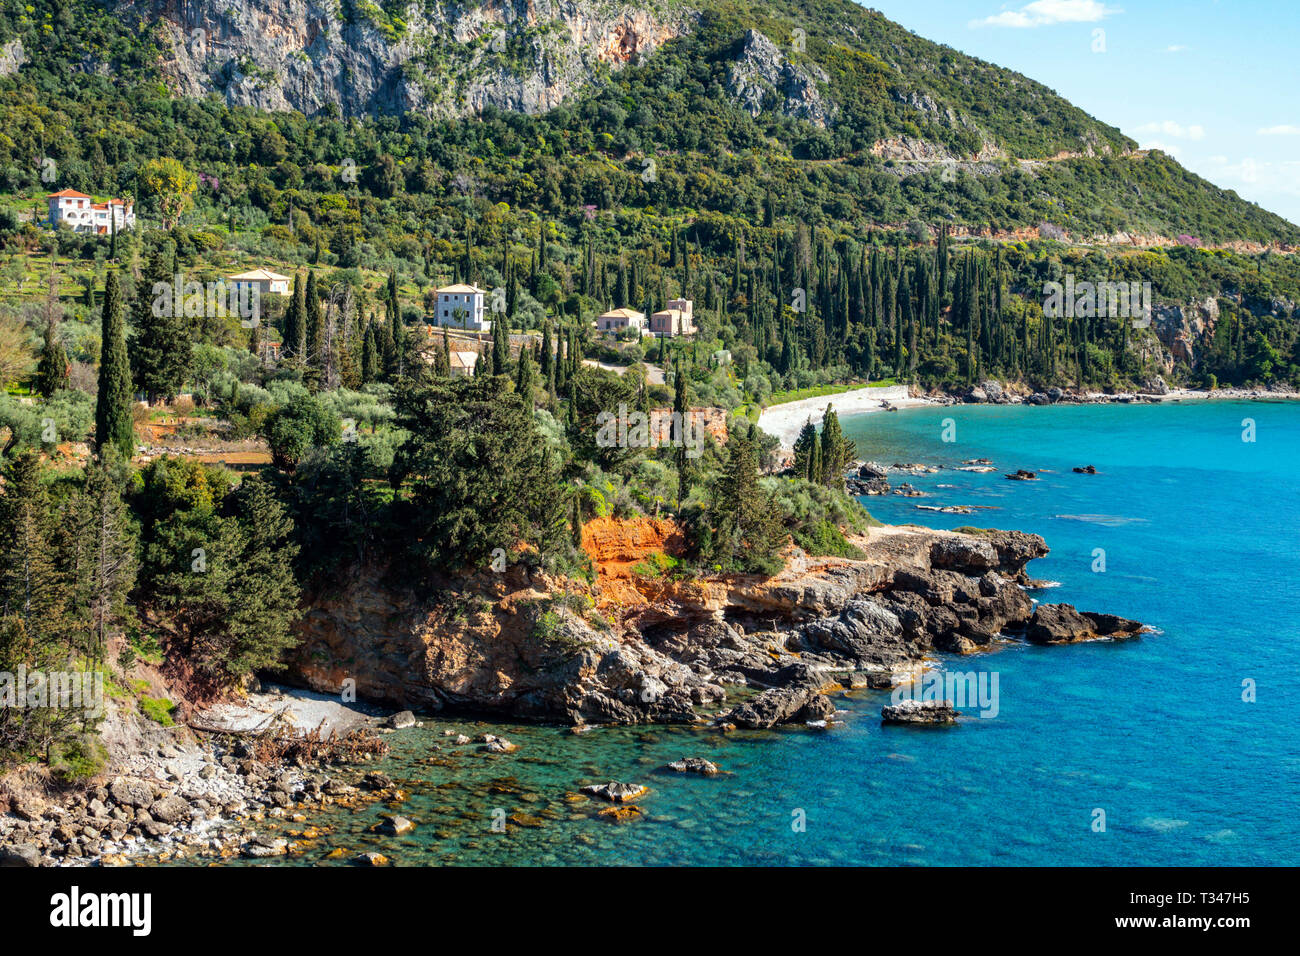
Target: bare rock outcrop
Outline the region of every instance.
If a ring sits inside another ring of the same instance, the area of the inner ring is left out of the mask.
[[[727,90],[739,106],[755,117],[767,109],[773,109],[784,115],[806,120],[824,128],[831,124],[836,113],[834,105],[823,97],[819,85],[829,79],[821,68],[797,66],[788,61],[773,41],[758,30],[750,29],[744,37],[739,54],[731,69]]]
[[[120,17],[158,22],[172,55],[161,65],[169,85],[179,94],[196,98],[215,93],[231,105],[247,105],[266,110],[297,110],[311,116],[333,107],[346,116],[415,112],[436,117],[476,113],[490,107],[535,113],[553,108],[597,78],[602,70],[619,68],[692,29],[695,14],[666,2],[593,4],[584,0],[504,0],[488,4],[408,5],[401,9],[369,4],[346,8],[318,0],[232,0],[218,4],[207,0],[140,0],[117,5]]]

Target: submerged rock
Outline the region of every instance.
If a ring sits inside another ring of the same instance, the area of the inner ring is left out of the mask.
[[[399,836],[407,834],[415,829],[415,824],[407,818],[396,815],[386,815],[381,818],[381,822],[375,827],[376,831],[390,836]]]
[[[641,818],[644,814],[637,806],[615,806],[598,811],[597,816],[614,822],[622,823]]]
[[[506,738],[491,734],[484,734],[479,740],[484,744],[481,749],[489,753],[502,754],[507,754],[519,750],[518,745],[512,743]]]
[[[704,758],[690,757],[667,764],[666,769],[680,773],[693,773],[710,776],[720,773],[718,766]]]

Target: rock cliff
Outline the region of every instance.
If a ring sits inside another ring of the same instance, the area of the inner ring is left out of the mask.
[[[346,115],[417,113],[442,117],[479,112],[490,106],[533,113],[551,109],[608,70],[630,63],[691,28],[695,14],[662,0],[632,4],[615,0],[494,0],[488,2],[384,4],[361,0],[338,4],[321,0],[137,0],[117,7],[126,22],[158,25],[170,54],[162,70],[175,92],[197,98],[214,92],[229,103],[271,110],[298,110],[309,116],[330,109]]]

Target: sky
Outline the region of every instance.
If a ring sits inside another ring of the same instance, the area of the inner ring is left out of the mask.
[[[1300,225],[1300,0],[918,0],[867,0],[866,5],[923,37],[1024,74],[1048,86],[1080,108],[1148,147],[1162,149],[1195,173]]]

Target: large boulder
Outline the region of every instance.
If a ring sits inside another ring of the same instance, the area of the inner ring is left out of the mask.
[[[20,844],[9,846],[0,846],[0,867],[36,867],[40,865],[41,854],[37,847],[31,844]]]
[[[115,803],[122,806],[142,809],[151,805],[154,801],[156,791],[154,785],[144,780],[129,778],[117,778],[110,785],[109,792]]]
[[[648,788],[643,785],[611,781],[606,783],[584,786],[580,789],[582,793],[617,804],[630,803],[643,796],[648,792]]]
[[[768,689],[721,716],[718,721],[749,729],[763,729],[789,722],[826,720],[833,716],[835,707],[822,691],[824,683],[812,669],[802,663],[781,669],[774,677],[777,686]]]
[[[1000,565],[1000,561],[998,551],[989,540],[981,538],[952,536],[940,538],[932,543],[930,549],[931,568],[956,571],[969,574],[977,574]]]
[[[921,701],[908,699],[895,704],[882,707],[882,722],[888,724],[920,725],[933,726],[955,724],[960,712],[955,710],[951,701]]]
[[[188,821],[191,815],[191,809],[188,803],[181,797],[174,795],[169,795],[154,801],[148,808],[149,815],[155,820],[168,824],[175,824]]]

